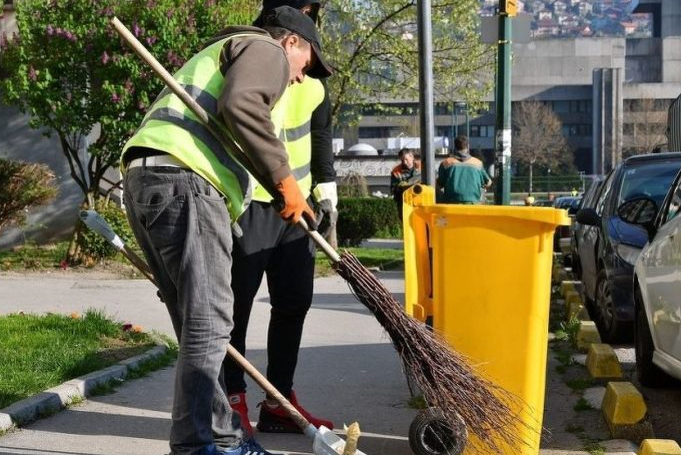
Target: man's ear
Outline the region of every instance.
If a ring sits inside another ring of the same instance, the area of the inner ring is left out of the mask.
[[[282,47],[283,45],[284,49],[288,50],[293,47],[297,47],[298,46],[300,42],[300,38],[298,35],[292,34],[288,36],[282,41]]]

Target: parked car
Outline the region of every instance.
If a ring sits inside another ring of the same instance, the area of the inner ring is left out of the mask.
[[[633,156],[618,164],[607,177],[594,208],[584,208],[578,211],[575,219],[583,225],[592,226],[596,229],[583,229],[579,236],[580,248],[579,257],[586,304],[592,318],[596,323],[603,341],[608,342],[631,341],[633,336],[634,307],[632,282],[634,265],[641,250],[648,240],[647,231],[640,226],[624,222],[616,211],[626,201],[643,197],[651,199],[660,206],[674,178],[681,167],[681,153],[662,153]]]
[[[570,266],[569,251],[569,241],[571,233],[571,225],[565,226],[558,226],[554,234],[554,252],[563,252],[563,261],[566,266]],[[553,207],[555,208],[567,210],[568,214],[573,221],[575,216],[577,209],[582,196],[563,196],[556,198],[553,202]]]
[[[570,231],[570,251],[572,270],[573,274],[578,280],[582,280],[582,270],[580,258],[580,237],[583,229],[595,229],[595,228],[584,225],[573,219]],[[603,181],[603,177],[598,175],[592,182],[585,192],[576,210],[578,211],[583,208],[594,208],[601,190]]]
[[[634,333],[637,375],[640,383],[646,386],[666,385],[670,376],[681,381],[681,217],[679,213],[681,205],[681,171],[677,176],[659,210],[655,200],[648,198],[637,199],[624,203],[619,210],[620,216],[623,220],[644,227],[648,231],[650,240],[641,253],[635,265],[634,276],[635,324]]]

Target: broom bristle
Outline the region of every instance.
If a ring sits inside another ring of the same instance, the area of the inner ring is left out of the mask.
[[[402,310],[402,306],[376,277],[362,265],[352,253],[342,252],[340,261],[333,266],[336,270],[350,285],[358,299],[371,311],[388,334],[404,365],[407,374],[417,384],[429,406],[436,406],[443,414],[451,428],[455,428],[460,416],[469,432],[479,437],[471,448],[478,450],[485,446],[497,453],[502,453],[504,444],[518,453],[520,446],[526,444],[519,435],[519,427],[530,428],[510,407],[519,404],[519,399],[498,385],[477,375],[464,357],[453,350],[442,337],[438,336],[424,324],[410,317]]]

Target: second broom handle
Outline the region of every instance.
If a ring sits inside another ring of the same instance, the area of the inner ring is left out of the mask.
[[[285,408],[288,414],[303,431],[306,431],[311,424],[264,376],[249,362],[230,344],[227,346],[227,353],[268,395],[276,400],[281,406]]]

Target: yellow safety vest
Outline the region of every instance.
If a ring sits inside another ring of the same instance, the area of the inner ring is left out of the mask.
[[[213,185],[226,199],[227,207],[234,221],[243,213],[253,194],[260,186],[255,180],[232,156],[220,142],[176,95],[166,88],[158,97],[149,110],[140,127],[125,145],[122,156],[131,147],[147,147],[163,151],[174,156]],[[195,55],[173,76],[183,87],[203,108],[209,115],[218,118],[217,103],[224,84],[224,77],[220,70],[220,53],[227,40],[250,35],[261,36],[254,34],[247,33],[230,36],[214,43]],[[271,119],[274,126],[276,135],[281,135],[287,96],[287,89],[271,111]]]
[[[324,87],[320,80],[305,76],[303,83],[290,85],[284,94],[287,98],[283,126],[279,134],[279,138],[284,144],[289,157],[289,162],[293,175],[296,179],[302,194],[306,198],[310,195],[312,183],[311,166],[311,119],[313,111],[321,104],[324,98]],[[257,187],[253,195],[253,200],[269,202],[274,198],[262,187]]]

